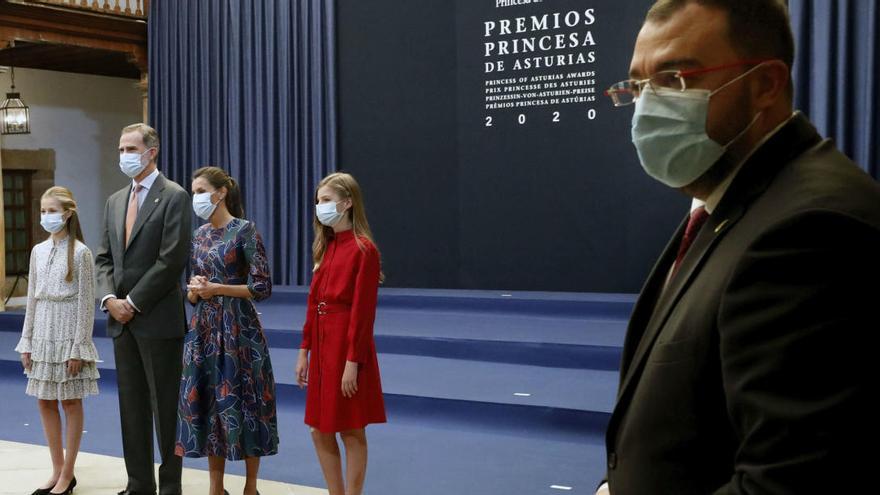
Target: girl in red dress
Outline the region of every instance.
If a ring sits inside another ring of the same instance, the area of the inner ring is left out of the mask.
[[[366,217],[360,187],[350,174],[333,173],[319,183],[316,194],[315,237],[313,246],[314,274],[309,293],[307,314],[296,369],[297,381],[300,387],[307,387],[305,423],[310,426],[312,437],[330,495],[357,495],[361,493],[366,473],[367,456],[366,425],[372,423],[384,423],[386,419],[373,332],[378,286],[382,278],[379,253],[374,243]],[[340,434],[346,453],[346,484],[343,480],[340,452],[335,433]]]

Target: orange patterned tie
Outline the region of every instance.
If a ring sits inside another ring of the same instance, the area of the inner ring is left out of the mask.
[[[144,188],[139,183],[132,192],[126,215],[125,232],[125,244],[127,247],[131,233],[131,232],[136,220],[138,212],[138,193]]]

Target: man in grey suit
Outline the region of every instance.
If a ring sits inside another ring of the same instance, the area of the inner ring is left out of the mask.
[[[106,202],[101,245],[96,256],[98,295],[102,296],[101,307],[108,315],[107,332],[114,342],[124,455],[129,484],[120,495],[147,495],[156,493],[152,431],[155,424],[161,459],[159,471],[159,494],[166,495],[181,494],[181,458],[174,454],[177,406],[182,363],[182,350],[186,321],[180,278],[188,258],[191,242],[190,195],[176,183],[163,177],[157,169],[159,141],[156,130],[144,124],[134,124],[122,129],[119,145],[121,171],[133,179],[131,184],[113,194]]]

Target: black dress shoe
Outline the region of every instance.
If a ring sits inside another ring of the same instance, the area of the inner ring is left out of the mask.
[[[52,487],[48,488],[39,488],[34,491],[31,495],[48,495],[52,488]]]
[[[75,477],[73,477],[71,481],[63,492],[57,493],[58,492],[53,492],[52,493],[51,488],[47,495],[68,495],[72,493],[75,486],[76,486],[77,482]]]

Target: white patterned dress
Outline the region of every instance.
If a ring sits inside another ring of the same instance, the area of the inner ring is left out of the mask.
[[[92,332],[95,312],[93,262],[92,253],[86,245],[75,240],[73,274],[72,282],[65,281],[67,272],[68,238],[55,243],[51,238],[33,247],[30,260],[27,307],[21,338],[15,350],[20,353],[30,353],[32,362],[31,371],[24,371],[28,378],[26,394],[45,400],[61,400],[78,399],[98,393],[97,379],[99,375],[95,362],[99,356],[92,340]],[[71,359],[83,360],[82,371],[74,378],[68,374],[66,362]]]

